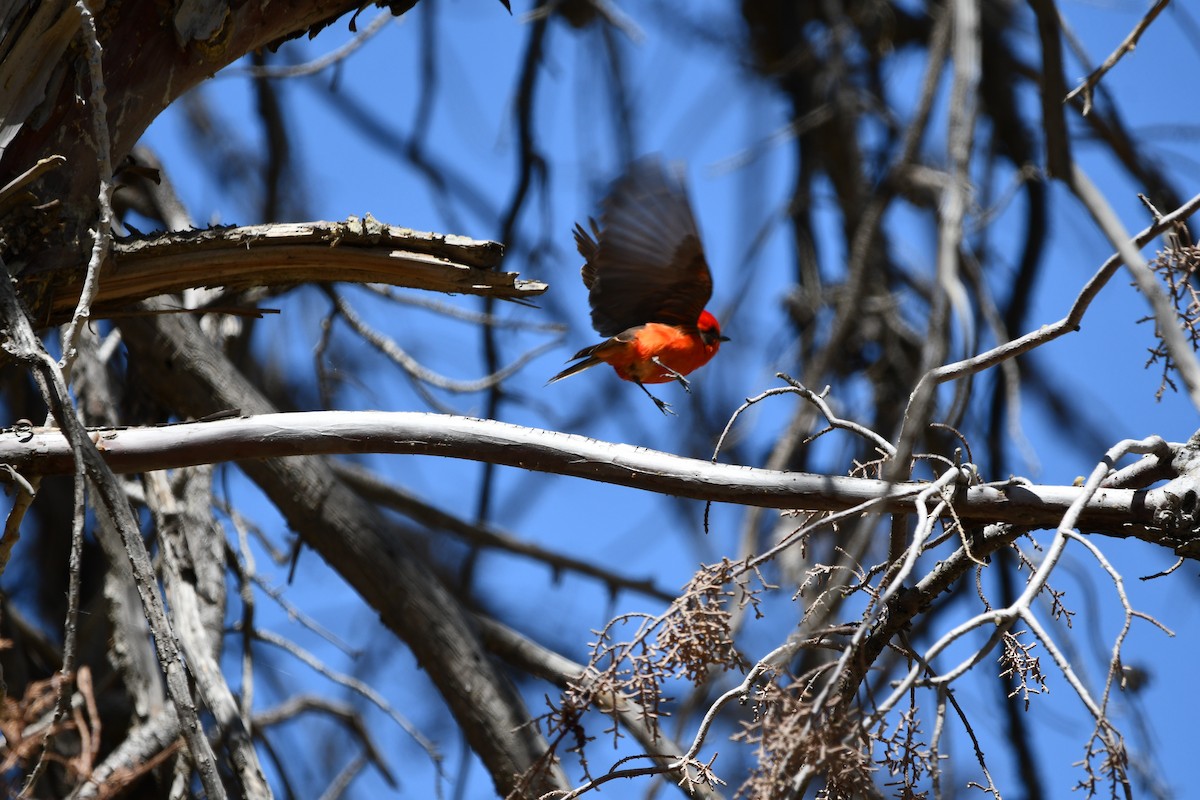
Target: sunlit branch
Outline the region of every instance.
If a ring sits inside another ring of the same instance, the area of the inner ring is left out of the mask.
[[[1091,303],[1124,262],[1124,253],[1118,253],[1113,255],[1100,267],[1079,292],[1065,317],[969,358],[943,365],[925,374],[920,381],[941,383],[977,373],[1043,345],[1077,329]],[[1140,249],[1155,237],[1195,213],[1200,207],[1200,193],[1171,213],[1157,220],[1134,237],[1133,242]]]
[[[913,510],[915,498],[931,486],[924,482],[902,483],[718,464],[633,446],[489,420],[413,412],[364,412],[330,411],[269,414],[140,428],[92,429],[90,434],[112,470],[126,473],[210,463],[289,456],[364,453],[420,454],[465,459],[564,475],[690,498],[774,508],[835,511],[870,501],[881,511]],[[954,499],[958,518],[978,522],[1007,522],[1029,526],[1057,527],[1064,512],[1085,493],[1080,487],[1033,485],[1015,482],[967,487]],[[1101,489],[1089,495],[1077,524],[1088,529],[1125,536],[1166,517],[1179,503],[1168,487],[1149,490]],[[0,459],[24,474],[63,474],[71,471],[71,451],[60,432],[42,427],[0,433]]]
[[[499,244],[457,236],[421,232],[382,223],[369,216],[337,222],[319,221],[161,233],[119,241],[100,271],[100,287],[92,301],[93,316],[128,307],[140,300],[202,286],[238,288],[265,286],[281,289],[302,283],[325,282],[379,283],[453,294],[466,293],[520,301],[546,292],[547,284],[497,270],[504,251]],[[79,294],[81,275],[73,268],[21,277],[24,282],[48,282],[54,289],[46,307],[34,307],[35,317],[53,322],[70,313]]]

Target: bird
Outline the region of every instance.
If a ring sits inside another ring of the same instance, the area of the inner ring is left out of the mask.
[[[601,206],[600,223],[589,217],[590,232],[578,223],[574,228],[575,243],[584,262],[580,273],[588,291],[592,327],[606,340],[580,350],[570,359],[573,363],[548,381],[548,385],[603,363],[610,364],[621,379],[638,384],[664,415],[673,414],[670,405],[652,394],[645,385],[677,381],[690,392],[685,376],[707,363],[727,340],[716,317],[705,308],[713,293],[711,274],[688,198],[683,167],[666,165],[655,155],[632,162],[612,186]]]

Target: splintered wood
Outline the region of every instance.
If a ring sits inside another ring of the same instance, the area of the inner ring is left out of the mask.
[[[190,288],[223,286],[232,289],[267,287],[276,290],[311,282],[373,283],[453,294],[488,295],[504,299],[530,298],[546,291],[548,285],[495,269],[503,258],[503,245],[459,236],[422,232],[382,223],[369,216],[338,222],[323,221],[219,228],[138,236],[118,241],[100,276],[100,289],[92,307],[92,316],[103,316],[128,309],[137,301]],[[74,306],[83,274],[57,272],[40,295],[38,321],[57,323],[67,318]]]

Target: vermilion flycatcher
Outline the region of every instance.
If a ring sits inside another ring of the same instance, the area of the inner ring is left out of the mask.
[[[712,294],[712,279],[687,195],[682,169],[666,169],[658,158],[646,158],[633,163],[616,182],[602,205],[601,224],[590,218],[591,235],[578,223],[574,231],[577,248],[586,261],[580,273],[589,292],[592,326],[606,341],[580,350],[570,359],[576,362],[549,380],[549,384],[604,362],[610,364],[620,378],[638,384],[664,414],[670,413],[670,405],[651,394],[644,384],[678,381],[687,389],[686,375],[708,362],[728,338],[722,335],[717,319],[704,308]]]

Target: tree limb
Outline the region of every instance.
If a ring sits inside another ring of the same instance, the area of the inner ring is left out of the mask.
[[[91,429],[91,435],[113,471],[129,473],[228,461],[244,461],[243,469],[259,459],[287,456],[367,453],[419,454],[466,459],[576,477],[678,496],[780,509],[841,510],[866,501],[886,499],[879,511],[911,510],[916,495],[929,486],[921,482],[900,483],[719,464],[623,444],[489,420],[419,412],[327,411],[268,414],[143,428]],[[1054,527],[1082,489],[1072,486],[1039,486],[1016,482],[969,487],[954,502],[959,519],[981,522],[1002,522],[1035,527]],[[1101,489],[1079,518],[1082,527],[1120,536],[1129,535],[1126,526],[1152,526],[1180,503],[1168,487],[1149,490]],[[0,459],[25,474],[65,474],[71,470],[71,452],[60,431],[44,428],[22,428],[0,432]]]
[[[210,286],[241,288],[257,286],[284,287],[302,283],[330,281],[385,284],[453,294],[472,294],[517,299],[541,295],[549,286],[539,281],[518,279],[515,273],[497,271],[504,250],[500,244],[458,236],[420,232],[379,222],[369,214],[364,218],[351,217],[339,222],[324,221],[261,225],[155,234],[120,240],[100,273],[100,289],[92,303],[93,317],[131,306],[138,301],[191,288]],[[38,320],[53,323],[68,319],[80,292],[83,275],[74,263],[53,271],[21,275],[26,294],[37,294],[33,309]]]
[[[547,748],[544,739],[528,725],[529,715],[517,693],[489,659],[459,603],[380,511],[362,501],[319,458],[255,458],[241,465],[306,544],[314,548],[378,613],[383,623],[411,648],[416,658],[454,714],[468,742],[489,771],[500,795],[516,787],[515,778],[540,758]],[[196,321],[180,314],[122,319],[131,359],[139,362],[148,390],[180,413],[201,416],[233,406],[260,412],[274,411],[270,403],[202,333]],[[554,768],[533,787],[535,794],[566,785],[562,772]]]
[[[157,584],[146,547],[130,507],[109,466],[103,461],[94,441],[90,441],[71,401],[60,370],[36,337],[11,285],[11,278],[0,261],[0,317],[5,324],[3,348],[10,355],[27,364],[40,384],[46,402],[61,429],[57,434],[67,451],[72,470],[77,456],[83,463],[95,498],[94,504],[99,518],[100,542],[111,562],[128,559],[158,653],[160,666],[165,676],[168,693],[175,707],[190,754],[207,796],[216,800],[226,798],[211,745],[206,738],[189,690],[186,672]],[[109,530],[118,532],[119,537],[107,535]]]

